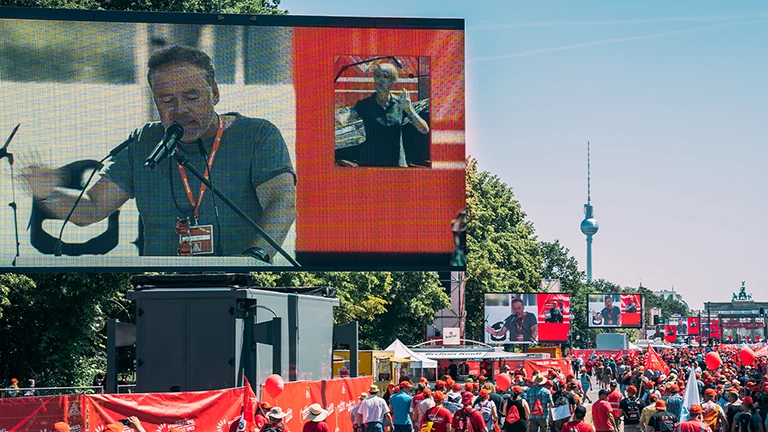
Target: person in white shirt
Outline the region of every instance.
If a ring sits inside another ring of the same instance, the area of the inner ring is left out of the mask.
[[[370,396],[360,403],[358,416],[359,424],[363,424],[364,432],[385,432],[384,427],[385,420],[388,425],[393,424],[391,416],[387,402],[378,396],[379,390],[378,386],[374,384],[370,386],[369,390]]]

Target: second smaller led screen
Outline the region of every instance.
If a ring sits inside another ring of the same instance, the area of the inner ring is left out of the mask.
[[[590,294],[588,297],[588,327],[593,328],[601,328],[610,327],[619,328],[623,327],[638,328],[642,327],[643,303],[643,296],[640,294]]]

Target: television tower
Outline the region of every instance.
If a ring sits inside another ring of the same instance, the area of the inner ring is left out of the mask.
[[[580,227],[581,231],[586,237],[587,248],[586,261],[586,272],[587,282],[592,282],[592,236],[598,232],[599,226],[597,221],[594,217],[593,207],[591,204],[591,196],[590,145],[588,141],[587,152],[587,202],[584,206],[584,214],[585,218],[582,221]]]

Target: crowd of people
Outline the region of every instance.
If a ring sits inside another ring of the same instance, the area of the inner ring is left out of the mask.
[[[573,358],[574,372],[555,368],[529,376],[523,368],[501,371],[509,377],[501,380],[498,372],[492,381],[482,375],[463,383],[456,382],[449,374],[431,384],[424,378],[415,383],[408,376],[401,376],[398,384],[391,383],[380,397],[378,387],[372,386],[368,394],[360,395],[360,402],[349,414],[357,432],[507,432],[765,432],[768,421],[768,357],[759,358],[749,366],[740,361],[738,348],[722,346],[718,351],[722,358],[722,364],[714,370],[706,368],[705,356],[712,348],[669,349],[657,356],[662,362],[648,368],[649,353],[621,353],[611,356],[593,356],[586,358]],[[699,400],[685,407],[684,396],[690,375],[697,378],[691,385]],[[597,389],[597,399],[592,400],[588,393]]]

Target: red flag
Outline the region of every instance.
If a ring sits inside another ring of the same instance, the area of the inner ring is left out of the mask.
[[[256,401],[256,397],[246,377],[245,379],[243,391],[243,405],[241,418],[237,430],[238,432],[251,430],[255,428],[255,414],[254,405]]]
[[[667,375],[670,373],[669,367],[666,364],[661,357],[649,344],[645,364],[644,366],[646,370],[656,370],[662,372]]]

